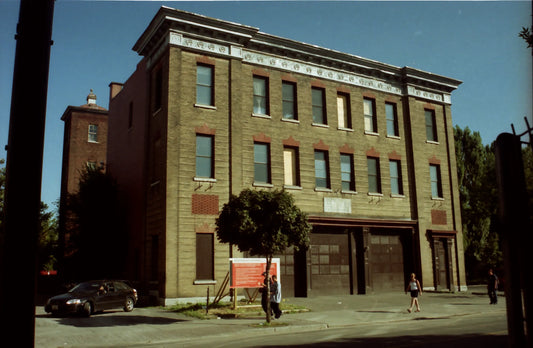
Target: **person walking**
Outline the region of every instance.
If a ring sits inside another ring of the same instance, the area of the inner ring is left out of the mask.
[[[488,279],[487,283],[488,295],[490,300],[490,304],[497,304],[498,298],[497,300],[498,279],[498,278],[491,267],[488,272]]]
[[[411,296],[411,300],[410,307],[406,310],[410,313],[411,313],[414,305],[416,305],[416,312],[420,312],[420,307],[418,297],[422,292],[422,290],[419,282],[416,278],[416,277],[415,273],[411,273],[409,284],[406,290],[406,293],[410,291]]]
[[[270,299],[271,305],[271,309],[273,310],[276,319],[279,319],[282,314],[282,312],[279,306],[281,301],[281,287],[277,280],[277,276],[273,274],[272,278],[271,287],[271,295]]]

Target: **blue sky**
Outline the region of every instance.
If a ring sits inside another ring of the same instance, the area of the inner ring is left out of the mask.
[[[83,105],[91,88],[97,96],[97,104],[108,108],[109,82],[125,82],[141,59],[131,48],[152,19],[159,7],[163,5],[256,27],[264,32],[380,61],[400,67],[408,66],[461,80],[463,84],[452,94],[452,117],[454,125],[480,132],[484,143],[489,145],[501,132],[510,132],[512,122],[519,133],[525,129],[524,116],[532,118],[532,52],[518,35],[522,27],[531,25],[531,1],[477,2],[458,1],[452,2],[418,1],[414,2],[306,1],[279,2],[239,1],[195,2],[147,1],[76,1],[56,0],[55,5],[53,35],[54,44],[51,51],[43,171],[42,200],[50,206],[59,198],[60,186],[63,124],[60,118],[68,105]],[[19,0],[1,0],[0,5],[0,158],[6,158],[4,147],[7,143],[14,59],[16,43],[14,39],[19,12]]]

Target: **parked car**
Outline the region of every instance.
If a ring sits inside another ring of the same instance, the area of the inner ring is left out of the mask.
[[[46,302],[45,309],[46,313],[60,314],[76,313],[89,316],[95,312],[99,312],[108,309],[123,308],[124,311],[129,312],[133,310],[138,298],[137,291],[126,283],[126,281],[118,280],[94,280],[80,283],[66,293],[52,297]]]

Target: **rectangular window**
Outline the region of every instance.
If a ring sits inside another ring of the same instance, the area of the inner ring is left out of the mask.
[[[337,93],[337,101],[338,123],[338,128],[352,129],[351,123],[350,100],[349,95],[344,93]]]
[[[385,106],[386,113],[387,131],[387,135],[390,136],[399,136],[397,113],[396,104],[390,103],[386,103]]]
[[[313,123],[320,124],[327,124],[326,112],[325,103],[325,92],[323,88],[312,87],[312,109]]]
[[[297,107],[296,88],[296,84],[294,83],[283,81],[282,84],[282,105],[283,119],[298,120],[297,113]]]
[[[284,147],[284,184],[288,186],[300,186],[299,173],[299,153],[298,148],[294,147]]]
[[[254,183],[271,183],[270,172],[270,151],[269,144],[265,143],[254,143]]]
[[[253,79],[253,113],[260,115],[269,115],[269,100],[268,77],[254,76]]]
[[[210,106],[214,106],[214,66],[198,64],[197,67],[197,72],[196,93],[197,91],[196,99],[196,103],[200,105]]]
[[[315,150],[314,154],[315,162],[315,182],[317,188],[330,188],[329,170],[328,155],[327,151]]]
[[[401,162],[397,160],[391,160],[389,161],[390,169],[391,191],[392,194],[399,195],[403,195],[402,175],[401,174]]]
[[[196,233],[196,280],[214,280],[214,235],[211,233]]]
[[[374,99],[364,98],[364,115],[365,131],[368,132],[377,133],[377,122],[375,108],[375,101]]]
[[[90,124],[88,128],[88,142],[98,143],[98,126],[93,124]]]
[[[443,196],[442,191],[441,176],[440,165],[435,165],[431,164],[430,167],[430,172],[431,188],[432,198],[442,198]]]
[[[427,140],[430,141],[436,142],[438,141],[435,116],[435,111],[433,110],[425,110],[425,116],[426,130]]]
[[[343,191],[355,191],[355,182],[353,172],[353,155],[349,154],[340,154],[341,170],[341,186]]]
[[[201,178],[214,178],[214,144],[213,137],[209,135],[196,135],[196,177]]]
[[[369,193],[381,193],[381,184],[380,173],[379,158],[367,157],[368,173],[368,187]]]

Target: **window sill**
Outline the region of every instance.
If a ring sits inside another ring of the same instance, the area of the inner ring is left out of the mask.
[[[445,199],[442,197],[431,197],[432,200],[440,201],[444,201]]]
[[[329,188],[327,188],[315,187],[315,192],[333,192],[333,190]]]
[[[367,195],[370,196],[383,197],[383,194],[381,193],[372,192],[368,192]]]
[[[439,145],[441,144],[437,141],[427,140],[426,141],[427,144]]]
[[[217,110],[217,107],[212,105],[196,104],[194,104],[194,107],[199,108],[211,110]]]
[[[274,186],[275,185],[268,183],[260,183],[255,182],[252,184],[254,187],[258,187],[273,188]]]
[[[217,181],[217,179],[213,178],[194,177],[193,180],[193,181],[200,182],[205,182],[216,183]]]
[[[302,190],[302,187],[300,186],[288,185],[284,185],[284,189],[295,190]]]
[[[402,194],[393,194],[391,193],[390,197],[393,198],[397,198],[404,199],[406,196]]]
[[[96,144],[100,143],[98,141],[94,141],[88,140],[88,143]]]
[[[322,128],[329,128],[329,125],[325,124],[314,123],[313,121],[312,126]]]
[[[252,113],[251,116],[253,117],[266,119],[270,119],[273,118],[269,115],[263,114],[258,114]]]
[[[299,124],[300,124],[300,121],[296,119],[291,119],[281,118],[281,121],[290,123]]]
[[[366,131],[365,129],[364,134],[366,135],[375,136],[379,136],[379,133],[374,132],[370,131]]]
[[[349,132],[354,132],[354,129],[350,128],[338,127],[338,130]]]
[[[399,136],[391,135],[387,135],[386,137],[391,139],[400,140],[401,140],[401,137]]]
[[[193,285],[216,285],[217,283],[217,281],[215,280],[194,280]]]
[[[343,194],[347,194],[356,195],[359,193],[357,191],[345,190],[341,190],[342,195]]]

